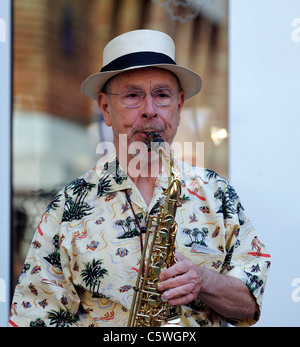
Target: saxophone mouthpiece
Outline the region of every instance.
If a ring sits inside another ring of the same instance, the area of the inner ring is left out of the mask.
[[[147,133],[147,134],[150,140],[150,142],[157,142],[159,143],[164,142],[160,135],[156,132],[151,132]]]
[[[157,132],[148,132],[146,133],[149,139],[148,148],[148,152],[150,152],[152,148],[151,149],[151,144],[154,144],[154,148],[153,148],[156,152],[160,145],[163,145],[164,141],[161,137]]]

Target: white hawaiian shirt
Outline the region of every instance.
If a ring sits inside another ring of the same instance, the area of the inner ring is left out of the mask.
[[[140,226],[145,227],[149,215],[156,215],[164,198],[163,191],[168,187],[168,178],[163,176],[157,177],[153,197],[148,207],[136,186],[119,166],[117,158],[113,156],[99,161],[97,166],[62,189],[53,199],[42,216],[33,239],[13,296],[9,322],[10,326],[91,326],[119,327],[126,326],[131,305],[141,255],[140,232],[125,193],[127,191]],[[248,288],[255,298],[259,308],[252,320],[227,321],[234,325],[246,326],[254,324],[259,317],[266,280],[271,258],[264,245],[252,226],[234,189],[226,180],[210,170],[197,168],[181,162],[175,163],[182,187],[180,199],[182,206],[177,209],[176,220],[178,227],[176,242],[177,250],[199,265],[220,273],[240,279]],[[181,324],[185,326],[221,326],[226,320],[199,299],[183,307]]]

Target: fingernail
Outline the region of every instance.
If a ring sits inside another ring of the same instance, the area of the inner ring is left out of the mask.
[[[162,302],[167,302],[168,301],[163,295],[161,298]]]
[[[170,295],[170,294],[167,290],[165,293],[164,291],[163,297],[166,299],[168,299]]]
[[[159,276],[160,280],[161,279],[163,278],[163,274],[164,270],[162,270]]]

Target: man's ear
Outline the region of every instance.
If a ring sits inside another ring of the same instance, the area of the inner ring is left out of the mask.
[[[180,91],[178,103],[178,109],[179,113],[180,113],[183,107],[185,100],[185,95],[183,91]]]
[[[107,126],[111,126],[112,125],[111,120],[111,116],[110,107],[108,101],[108,97],[106,93],[100,92],[98,95],[97,102],[99,107],[102,112],[104,119],[105,123]]]
[[[179,95],[178,104],[178,125],[179,127],[181,117],[181,113],[185,100],[185,95],[183,91],[181,91]]]

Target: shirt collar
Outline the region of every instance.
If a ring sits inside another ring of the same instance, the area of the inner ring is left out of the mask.
[[[99,178],[98,189],[98,195],[100,196],[116,191],[124,190],[130,188],[128,180],[129,178],[126,172],[122,169],[116,156],[115,152],[101,158],[98,162],[96,168],[96,172]]]
[[[121,167],[115,152],[105,156],[98,161],[96,168],[96,172],[99,178],[98,189],[98,195],[100,196],[114,192],[128,189],[132,189],[132,182],[130,178],[127,174]],[[178,160],[174,160],[174,176],[181,180],[184,180],[186,176],[193,178],[197,178],[203,181],[203,183],[207,183],[207,179],[205,177],[204,169],[190,165]],[[168,188],[168,174],[164,167],[156,179],[154,195],[158,198],[164,190]]]

